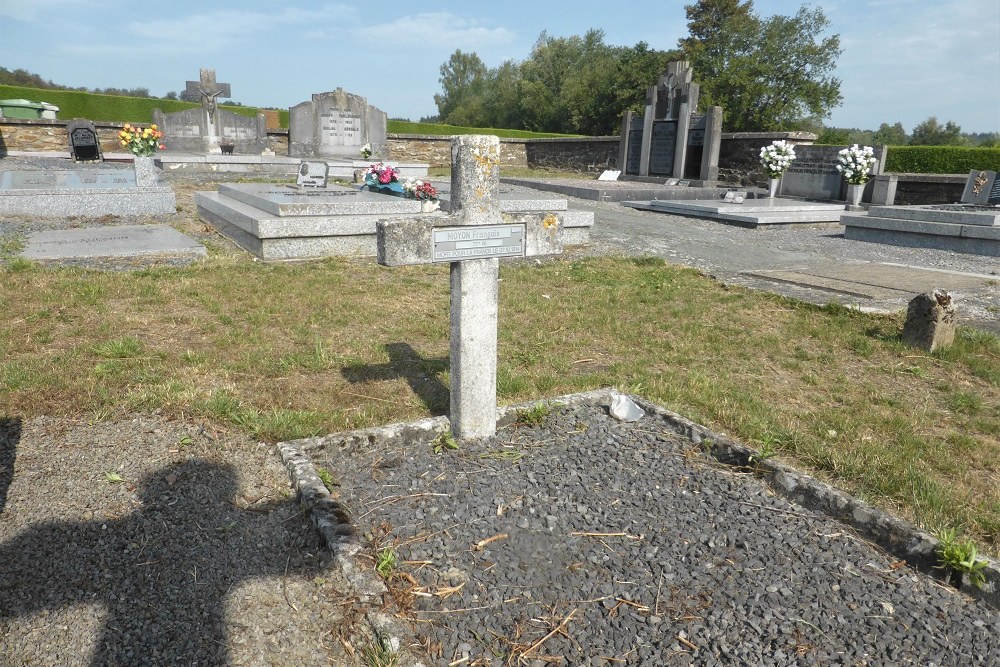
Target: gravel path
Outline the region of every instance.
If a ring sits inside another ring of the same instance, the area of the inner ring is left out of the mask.
[[[435,453],[431,443],[360,437],[342,449],[321,439],[303,444],[317,464],[333,472],[341,500],[353,513],[356,525],[379,549],[392,546],[404,563],[391,581],[397,596],[411,605],[418,643],[440,665],[564,664],[571,665],[1000,665],[1000,614],[920,574],[854,536],[843,524],[781,499],[752,474],[720,464],[651,415],[631,425],[614,421],[602,408],[584,405],[557,409],[541,426],[508,426],[494,438]]]
[[[0,663],[4,667],[114,665],[286,665],[290,667],[353,664],[340,638],[357,643],[359,607],[310,523],[290,494],[288,477],[271,448],[231,433],[211,433],[195,423],[171,421],[149,415],[123,421],[95,423],[49,418],[0,422]]]

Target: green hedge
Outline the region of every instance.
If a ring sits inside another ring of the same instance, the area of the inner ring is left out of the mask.
[[[154,109],[159,108],[165,113],[170,113],[198,107],[197,103],[154,98],[144,98],[94,94],[86,92],[51,89],[42,89],[0,85],[0,99],[25,99],[36,102],[46,102],[59,107],[59,118],[65,120],[76,118],[86,118],[93,121],[151,123]],[[244,116],[255,117],[261,111],[255,107],[220,105],[220,107]],[[288,127],[288,111],[278,111],[282,127]]]
[[[889,146],[886,162],[886,172],[893,173],[965,174],[973,170],[981,170],[1000,171],[1000,148],[985,148],[942,146]]]
[[[388,133],[444,136],[474,134],[485,134],[494,135],[504,138],[558,138],[573,137],[582,135],[569,135],[496,128],[476,128],[438,124],[420,123],[397,120],[389,120],[387,124]]]

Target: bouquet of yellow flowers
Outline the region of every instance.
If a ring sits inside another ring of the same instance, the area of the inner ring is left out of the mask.
[[[120,144],[136,156],[152,156],[157,149],[162,150],[166,147],[158,141],[164,136],[154,123],[148,128],[142,128],[126,123],[119,133]]]

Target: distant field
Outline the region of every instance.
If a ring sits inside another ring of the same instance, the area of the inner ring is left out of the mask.
[[[94,121],[151,123],[154,111],[157,107],[167,114],[200,106],[195,103],[155,98],[145,98],[95,94],[79,91],[31,88],[15,86],[0,85],[0,99],[25,99],[36,102],[45,102],[59,106],[59,119],[86,118]],[[261,110],[255,107],[221,105],[220,107],[244,116],[255,117]],[[283,127],[288,127],[288,110],[279,110],[280,121]]]
[[[79,91],[31,88],[15,86],[0,85],[0,99],[24,99],[35,102],[45,102],[59,106],[59,119],[86,118],[95,121],[147,123],[152,121],[153,109],[159,108],[166,114],[200,106],[195,103],[155,98],[143,98],[95,94]],[[576,136],[494,128],[475,128],[394,120],[389,120],[386,127],[389,133],[445,136],[463,134],[491,134],[506,138],[546,138]],[[245,116],[254,117],[261,110],[255,107],[219,105],[223,108]],[[288,109],[279,110],[280,126],[287,129],[289,123]]]

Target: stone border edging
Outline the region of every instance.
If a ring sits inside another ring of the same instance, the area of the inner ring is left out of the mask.
[[[532,401],[498,408],[498,425],[510,424],[518,411],[541,405],[600,405],[607,408],[615,397],[624,395],[696,445],[705,445],[713,458],[725,465],[754,469],[773,491],[804,507],[827,515],[855,529],[866,539],[928,576],[939,580],[941,571],[935,569],[938,540],[914,526],[811,476],[773,460],[753,461],[760,454],[755,450],[640,397],[610,387],[591,391]],[[299,501],[309,511],[311,519],[334,555],[335,563],[362,600],[371,601],[387,592],[385,584],[372,572],[359,567],[355,558],[363,547],[347,508],[331,496],[306,453],[336,448],[345,449],[378,441],[435,437],[449,429],[448,417],[441,416],[407,423],[399,423],[277,444],[277,449],[285,465]],[[985,570],[986,583],[982,589],[964,585],[962,592],[1000,610],[1000,563],[981,555],[987,563]],[[365,618],[374,632],[388,638],[396,651],[402,650],[400,638],[409,633],[400,621],[383,612],[368,611]],[[424,667],[404,652],[401,657],[408,666]]]

